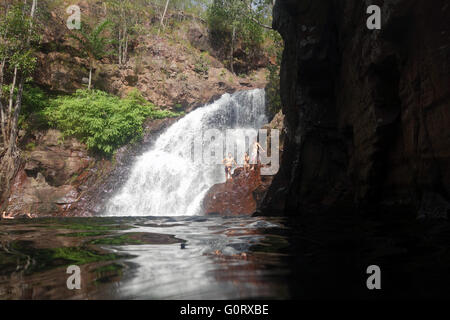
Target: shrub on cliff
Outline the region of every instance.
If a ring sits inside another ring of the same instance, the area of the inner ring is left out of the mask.
[[[148,118],[156,119],[177,116],[176,113],[163,110],[159,110],[152,104],[145,100],[137,90],[132,91],[126,98],[122,99],[98,90],[78,90],[75,94],[68,96],[61,96],[53,99],[48,107],[44,110],[44,114],[47,119],[49,124],[61,130],[65,136],[74,136],[87,145],[88,149],[101,154],[110,155],[119,147],[133,140],[139,139],[142,135],[143,131],[142,124]]]

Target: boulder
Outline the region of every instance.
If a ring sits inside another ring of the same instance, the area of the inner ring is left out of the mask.
[[[10,196],[8,200],[8,211],[15,214],[32,213],[40,216],[57,215],[62,215],[74,205],[78,201],[79,194],[75,187],[70,185],[65,185],[57,187],[52,186],[47,183],[44,176],[39,172],[36,178],[27,176],[23,169],[18,174],[12,187]]]
[[[196,48],[202,51],[207,51],[211,52],[212,48],[211,48],[208,34],[206,29],[197,24],[194,24],[189,30],[187,35],[188,37],[189,42]]]
[[[243,168],[236,168],[232,175],[233,179],[223,183],[212,186],[203,200],[204,213],[207,215],[216,214],[227,216],[236,215],[250,215],[254,213],[257,207],[257,203],[253,193],[262,186],[262,182],[259,168],[245,172]]]
[[[41,173],[45,178],[48,183],[54,186],[61,186],[74,176],[79,174],[87,167],[92,160],[87,154],[86,148],[75,139],[63,139],[61,133],[57,130],[50,129],[36,140],[37,147],[27,154],[27,160],[24,169],[26,173],[30,176],[36,177],[36,173]]]

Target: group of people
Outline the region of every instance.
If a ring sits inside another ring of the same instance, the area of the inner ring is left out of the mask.
[[[244,172],[248,172],[251,170],[255,170],[257,164],[259,160],[259,153],[265,151],[260,144],[256,141],[252,145],[252,157],[249,156],[248,152],[245,152],[243,161],[244,167]],[[223,161],[225,168],[225,173],[226,181],[232,180],[232,173],[231,173],[233,165],[238,166],[230,151],[227,157]]]
[[[8,213],[7,215],[6,211],[3,211],[1,218],[7,220],[15,219],[15,218],[19,217],[34,218],[34,217],[31,213],[27,213],[21,214],[16,215],[12,213]]]

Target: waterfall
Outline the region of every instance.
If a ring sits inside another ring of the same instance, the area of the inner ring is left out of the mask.
[[[133,165],[130,176],[120,191],[110,199],[107,205],[105,215],[112,216],[170,216],[193,215],[201,214],[201,204],[204,197],[210,187],[217,183],[225,182],[223,165],[199,163],[192,160],[191,153],[193,140],[202,135],[206,129],[217,129],[224,133],[226,129],[258,129],[268,121],[265,115],[265,92],[261,89],[247,91],[241,91],[231,95],[226,93],[218,100],[208,105],[198,108],[179,120],[167,129],[145,153],[138,157]]]

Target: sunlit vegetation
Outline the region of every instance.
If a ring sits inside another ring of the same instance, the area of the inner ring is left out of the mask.
[[[60,96],[52,100],[49,106],[43,112],[51,125],[61,130],[65,136],[74,136],[87,145],[88,149],[92,150],[101,154],[110,155],[119,147],[133,140],[137,140],[142,136],[143,130],[142,124],[147,118],[156,119],[176,116],[179,114],[164,110],[160,110],[155,106],[144,99],[137,90],[131,91],[126,98],[122,99],[98,90],[79,90],[75,94],[67,96]]]
[[[49,92],[34,85],[33,78],[42,39],[47,23],[56,12],[65,15],[65,7],[70,4],[78,4],[74,1],[34,1],[0,4],[0,101],[1,117],[0,148],[13,155],[19,142],[20,148],[31,151],[36,147],[28,140],[21,144],[20,130],[27,133],[52,127],[61,130],[65,137],[76,137],[95,153],[110,156],[122,145],[139,140],[143,132],[144,120],[172,117],[180,114],[160,109],[140,96],[136,90],[123,99],[98,90],[92,80],[94,70],[101,64],[107,63],[116,65],[119,70],[135,57],[135,68],[139,70],[142,52],[134,51],[135,43],[143,37],[162,37],[169,41],[174,41],[185,47],[189,54],[196,55],[193,70],[201,77],[207,77],[210,69],[212,56],[222,61],[225,67],[236,75],[245,76],[252,72],[251,61],[259,61],[262,56],[269,56],[267,98],[269,111],[274,114],[280,109],[279,88],[279,65],[282,42],[278,34],[271,29],[273,0],[107,0],[102,2],[87,0],[95,14],[82,14],[81,30],[66,30],[65,37],[70,46],[54,43],[49,44],[55,52],[69,50],[87,61],[80,69],[87,67],[86,76],[88,80],[79,79],[79,86],[85,86],[81,82],[86,81],[86,87],[93,91],[81,90],[69,95],[62,95],[58,92]],[[193,22],[206,26],[214,48],[214,43],[220,44],[211,52],[204,52],[198,56],[198,50],[193,48],[185,36]],[[183,74],[181,65],[176,78],[185,82],[188,78]],[[222,71],[220,77],[230,82],[234,79]],[[176,112],[184,109],[176,107]]]
[[[16,155],[19,117],[21,113],[23,92],[25,84],[34,71],[37,60],[35,54],[37,45],[40,40],[38,24],[35,20],[37,5],[37,0],[33,0],[30,4],[20,2],[12,4],[2,4],[0,8],[0,117],[1,140],[7,152],[6,158],[12,158]],[[9,94],[5,95],[3,89],[6,84],[9,89]]]

